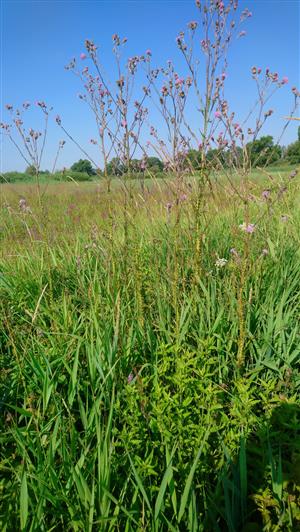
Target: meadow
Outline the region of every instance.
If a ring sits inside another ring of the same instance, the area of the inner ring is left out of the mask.
[[[294,84],[296,65],[286,6],[263,6],[255,27],[255,42],[268,44],[271,57],[265,58],[264,46],[259,46],[259,66],[252,63],[253,44],[242,45],[252,12],[235,0],[195,0],[195,18],[176,30],[174,59],[155,57],[155,48],[168,51],[168,29],[179,13],[169,12],[163,20],[163,39],[154,35],[153,52],[140,36],[142,10],[134,9],[132,27],[139,55],[126,56],[127,37],[112,33],[110,50],[87,38],[64,69],[74,76],[77,97],[90,115],[86,122],[65,91],[67,84],[50,69],[74,47],[73,12],[89,18],[88,31],[96,20],[122,27],[121,4],[94,2],[72,2],[60,45],[63,5],[48,2],[26,3],[25,31],[35,35],[31,59],[21,38],[22,30],[13,14],[13,44],[5,46],[10,54],[18,45],[20,52],[10,63],[9,74],[19,88],[23,63],[32,88],[20,102],[7,101],[0,126],[7,158],[0,181],[0,532],[114,532],[300,532],[300,297],[300,184],[300,127],[286,138],[286,130],[297,119],[300,93]],[[45,54],[36,30],[49,20],[51,54]],[[279,48],[275,19],[290,30]],[[248,69],[252,91],[244,87],[243,65]],[[35,97],[45,86],[47,102]],[[232,77],[229,61],[234,61],[238,77]],[[265,66],[279,60],[278,71]],[[112,16],[101,16],[110,5]],[[169,3],[159,2],[162,14]],[[231,46],[238,46],[237,54],[231,55]],[[41,82],[48,73],[51,84]],[[24,172],[13,171],[23,163]]]
[[[211,175],[211,187],[200,193],[198,178],[146,180],[144,189],[135,181],[114,180],[109,194],[104,183],[42,183],[40,199],[33,184],[1,184],[1,252],[0,267],[1,349],[0,522],[2,531],[98,530],[105,531],[300,531],[300,473],[299,340],[300,222],[298,177],[289,168],[231,177],[230,185],[224,175]],[[238,197],[247,190],[247,206]]]

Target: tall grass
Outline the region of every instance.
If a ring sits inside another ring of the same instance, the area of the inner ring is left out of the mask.
[[[142,195],[137,186],[126,200],[119,186],[108,196],[101,187],[93,193],[82,185],[57,185],[58,196],[48,189],[40,208],[29,188],[23,188],[31,212],[18,211],[19,189],[3,187],[5,204],[2,209],[2,254],[0,270],[1,312],[1,362],[0,407],[1,411],[0,512],[1,530],[48,531],[52,530],[119,531],[298,530],[300,526],[299,341],[299,287],[300,277],[298,185],[292,182],[283,199],[269,207],[260,200],[262,184],[254,178],[249,218],[258,222],[255,234],[245,235],[238,226],[243,222],[243,210],[224,193],[223,188],[218,189],[213,200],[206,198],[200,220],[195,215],[193,191],[178,207],[165,208],[172,195],[171,184],[154,184]],[[240,359],[241,316],[239,306],[242,300],[243,351]],[[195,258],[196,244],[200,237],[201,254]],[[229,261],[220,267],[217,258]]]

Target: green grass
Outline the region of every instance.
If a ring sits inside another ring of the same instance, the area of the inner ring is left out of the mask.
[[[0,523],[3,531],[97,530],[106,531],[197,531],[300,530],[300,499],[299,314],[300,310],[299,183],[281,174],[270,183],[272,203],[261,198],[265,180],[254,176],[249,186],[251,200],[246,210],[223,182],[203,197],[200,209],[196,210],[196,187],[181,185],[176,206],[176,182],[152,183],[143,195],[137,184],[128,195],[118,185],[107,195],[105,185],[81,184],[59,184],[47,187],[40,207],[33,185],[3,186],[1,219],[0,304],[2,323],[0,331],[1,352]],[[247,218],[258,226],[253,234],[245,234],[238,226]],[[19,197],[25,197],[30,211],[19,211]],[[224,267],[215,266],[218,257],[228,261]],[[288,189],[280,195],[283,180]],[[169,213],[166,203],[174,203]]]

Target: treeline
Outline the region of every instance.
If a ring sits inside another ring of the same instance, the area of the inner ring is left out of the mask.
[[[293,165],[300,164],[300,126],[298,132],[298,140],[286,147],[275,144],[272,136],[264,136],[246,145],[244,149],[237,146],[230,149],[219,148],[209,149],[206,155],[206,163],[209,168],[229,168],[240,167],[246,159],[251,168],[263,167],[280,164]],[[72,165],[69,169],[65,169],[52,173],[47,170],[38,172],[40,180],[69,181],[92,181],[104,175],[103,171],[94,168],[89,160],[81,159]],[[130,177],[143,178],[152,176],[163,177],[168,171],[168,165],[156,157],[147,157],[149,158],[135,159],[130,160]],[[21,182],[32,181],[36,174],[35,166],[28,166],[24,173],[18,172],[8,172],[0,175],[0,182]],[[201,157],[203,152],[191,148],[183,157],[182,166],[187,172],[200,170],[202,163]],[[129,171],[118,158],[114,158],[106,165],[106,175],[110,177],[122,177]]]

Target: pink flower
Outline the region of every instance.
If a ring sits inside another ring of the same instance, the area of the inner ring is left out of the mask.
[[[198,23],[195,21],[191,21],[188,25],[189,28],[194,31],[197,27]]]
[[[251,223],[247,224],[245,222],[241,224],[240,223],[239,227],[241,230],[249,234],[252,234],[255,230],[256,229],[255,224]]]
[[[129,384],[133,381],[134,376],[133,373],[130,373],[127,378],[128,385]]]
[[[281,83],[283,84],[287,84],[289,80],[288,81],[288,77],[284,76],[286,77],[283,77]]]
[[[215,113],[215,117],[220,119],[222,115],[221,115],[220,111],[216,111]]]
[[[263,199],[268,199],[270,195],[270,190],[267,189],[263,191],[262,194]]]
[[[147,49],[145,53],[145,55],[150,56],[152,55],[152,53],[150,49]]]
[[[80,55],[80,59],[83,60],[85,60],[87,56],[86,55],[85,53],[81,53]]]

